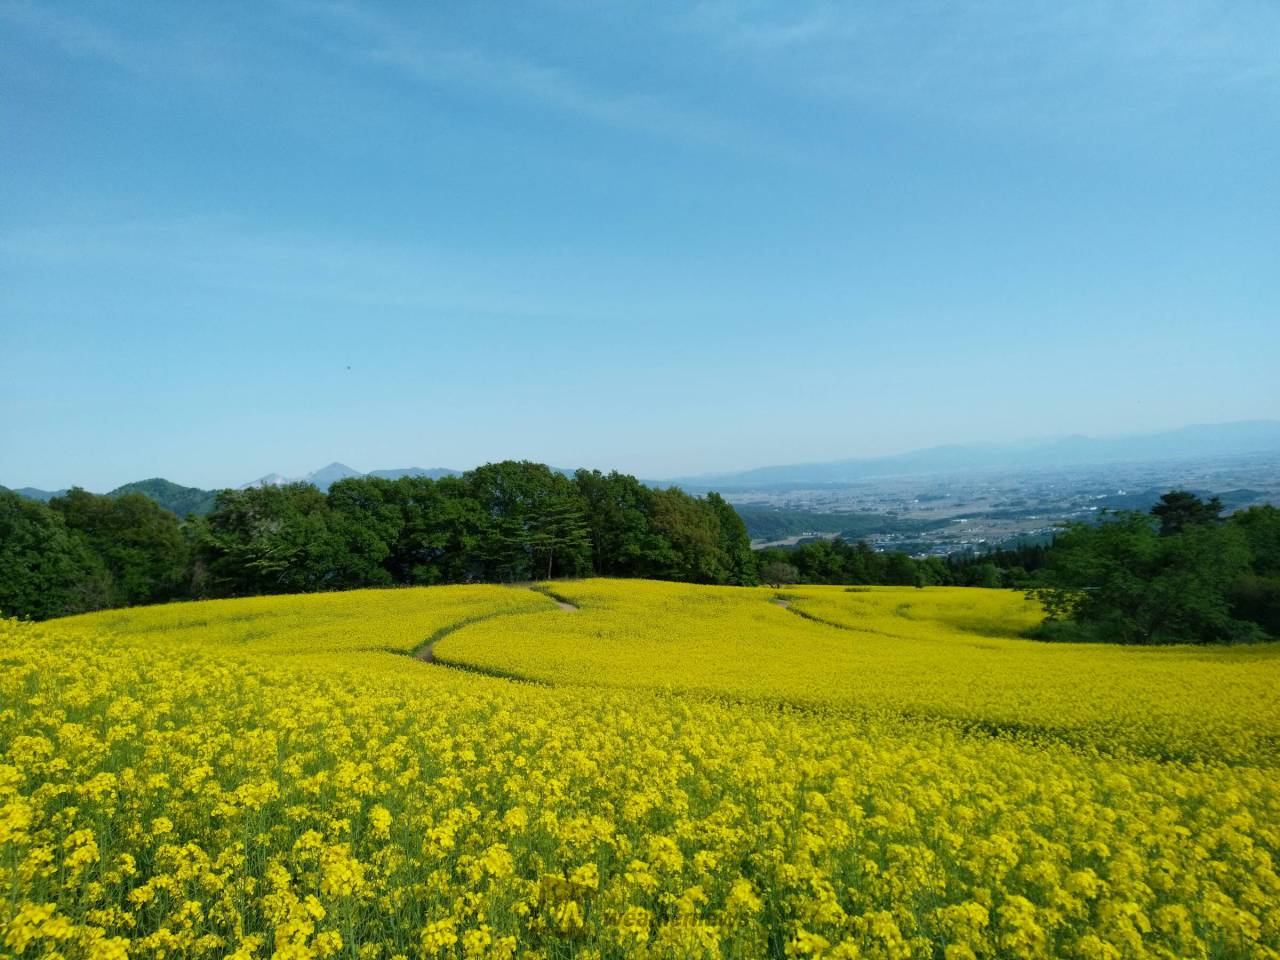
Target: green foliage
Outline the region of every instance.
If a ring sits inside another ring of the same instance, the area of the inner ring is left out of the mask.
[[[654,492],[632,476],[613,472],[606,475],[598,471],[578,470],[574,480],[584,504],[588,538],[590,542],[594,572],[606,576],[637,577],[655,577],[671,566],[674,560],[674,547],[653,524],[656,503]]]
[[[810,510],[756,505],[737,505],[735,509],[744,522],[751,541],[777,541],[792,537],[820,534],[837,534],[844,539],[852,542],[876,534],[896,534],[919,535],[950,525],[948,518],[926,520],[902,517],[895,514],[866,511],[833,513]]]
[[[653,491],[653,514],[651,522],[658,533],[672,547],[665,568],[657,572],[662,578],[709,584],[730,583],[735,575],[734,560],[724,549],[725,537],[722,532],[719,513],[705,501],[692,497],[675,487]]]
[[[221,492],[214,511],[199,524],[197,565],[205,569],[204,592],[213,595],[295,592],[368,586],[577,577],[596,571],[621,576],[668,577],[714,583],[754,583],[755,567],[744,527],[731,506],[715,495],[699,500],[677,490],[655,493],[630,476],[579,471],[572,479],[540,463],[506,461],[482,466],[459,477],[349,478],[333,484],[327,495],[306,484]]]
[[[1235,618],[1256,624],[1274,638],[1280,638],[1280,576],[1262,576],[1250,573],[1232,585],[1228,597],[1232,614]]]
[[[476,500],[484,518],[477,549],[483,561],[484,579],[503,581],[583,575],[591,570],[590,543],[585,516],[585,505],[573,481],[545,465],[524,461],[506,461],[483,466],[464,474],[463,481],[472,498]]]
[[[719,533],[718,544],[727,573],[723,582],[735,585],[755,585],[758,581],[756,573],[756,562],[750,546],[750,542],[744,522],[731,505],[717,493],[709,492],[704,500],[695,502],[706,505],[715,518]]]
[[[987,588],[998,588],[1002,586],[1001,576],[999,568],[993,562],[977,563],[972,569],[972,586]]]
[[[1159,502],[1151,508],[1150,514],[1160,521],[1159,533],[1163,536],[1176,535],[1191,527],[1219,522],[1222,504],[1218,497],[1214,497],[1208,501],[1202,501],[1193,493],[1183,490],[1175,490],[1162,495]]]
[[[220,491],[214,512],[207,518],[200,549],[208,568],[210,589],[216,595],[307,592],[357,585],[358,579],[343,574],[362,565],[361,558],[350,558],[339,533],[330,522],[330,512],[326,495],[308,483]]]
[[[1241,532],[1245,538],[1252,557],[1252,568],[1258,574],[1264,576],[1280,576],[1280,509],[1267,505],[1242,510],[1231,516],[1229,523]]]
[[[737,511],[744,522],[752,540],[772,541],[819,532],[833,533],[843,529],[843,525],[848,519],[848,515],[824,513],[809,510],[747,505],[737,507]]]
[[[142,493],[128,493],[118,496],[99,496],[73,487],[65,495],[51,499],[49,507],[62,516],[68,528],[79,532],[102,561],[110,575],[109,605],[124,606],[164,601],[184,595],[189,564],[189,548],[178,518]]]
[[[1280,638],[1280,509],[1268,505],[1249,508],[1232,515],[1228,523],[1244,537],[1251,556],[1251,573],[1232,586],[1230,597],[1233,613],[1236,617],[1256,623],[1273,637]]]
[[[110,576],[100,558],[96,556],[83,535],[68,528],[61,515],[42,503],[9,491],[0,491],[0,615],[43,619],[99,609],[110,604]]]
[[[966,552],[953,554],[946,558],[946,582],[958,586],[989,586],[1019,589],[1029,589],[1037,585],[1037,574],[1046,564],[1051,548],[1050,544],[1032,543],[982,553]],[[994,568],[995,576],[990,572]]]
[[[891,585],[918,586],[949,583],[944,562],[939,559],[916,560],[901,552],[876,552],[864,541],[852,543],[841,536],[830,540],[818,540],[790,548],[769,548],[756,551],[756,562],[762,580],[764,567],[777,563],[793,565],[798,574],[797,582],[806,584]]]
[[[471,497],[466,483],[461,478],[445,477],[434,481],[427,478],[406,478],[395,482],[395,492],[401,507],[403,524],[393,544],[389,567],[397,582],[419,584],[464,582],[481,579],[484,571],[479,558],[478,547],[488,519],[479,503]]]
[[[1213,523],[1216,512],[1198,511],[1179,498],[1171,501],[1177,508],[1161,514],[1117,513],[1094,525],[1075,524],[1056,540],[1041,585],[1032,594],[1043,603],[1051,623],[1071,622],[1077,629],[1050,625],[1045,636],[1055,639],[1086,639],[1128,644],[1221,643],[1258,639],[1259,631],[1254,623],[1238,618],[1232,610],[1231,592],[1250,572],[1251,558],[1247,538],[1237,526]]]

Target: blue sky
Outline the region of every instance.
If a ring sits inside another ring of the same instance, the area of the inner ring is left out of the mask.
[[[297,474],[337,459],[363,470],[407,465],[464,467],[509,456],[625,470],[651,477],[892,452],[941,442],[1127,432],[1280,414],[1280,4],[1248,2],[722,3],[349,4],[299,1],[236,4],[0,3],[0,484],[101,489],[154,474],[201,486],[236,484],[272,470]]]

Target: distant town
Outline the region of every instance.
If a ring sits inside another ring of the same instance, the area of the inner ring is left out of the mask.
[[[1167,489],[1185,489],[1220,498],[1227,513],[1260,503],[1280,504],[1280,453],[1244,456],[1094,465],[1070,468],[1027,469],[879,478],[835,484],[788,485],[770,489],[723,489],[722,494],[744,516],[755,547],[796,544],[810,539],[840,536],[868,541],[877,551],[900,550],[918,557],[969,551],[980,552],[1017,543],[1048,541],[1065,522],[1090,519],[1105,510],[1149,509]]]

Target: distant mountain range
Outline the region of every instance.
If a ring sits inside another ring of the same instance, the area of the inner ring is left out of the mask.
[[[66,493],[67,489],[62,489],[53,491],[49,491],[31,487],[14,488],[13,492],[29,499],[47,502],[55,497]]]
[[[108,496],[118,496],[133,492],[141,493],[153,499],[156,503],[180,516],[191,514],[204,515],[213,510],[217,491],[179,485],[161,477],[125,484],[110,491]],[[295,482],[309,482],[326,492],[333,483],[345,478],[367,476],[391,479],[412,476],[437,478],[459,475],[459,471],[443,468],[428,469],[413,467],[378,470],[365,474],[343,464],[336,462],[300,477],[292,478],[276,473],[269,474],[249,483],[240,485],[237,489],[284,484]],[[45,502],[66,493],[66,489],[51,491],[30,487],[22,487],[12,491],[24,497]]]
[[[129,493],[141,493],[149,497],[161,506],[180,516],[192,513],[203,515],[208,513],[213,509],[216,491],[182,486],[160,477],[125,484],[110,491],[108,496],[119,496]],[[22,487],[12,491],[26,498],[45,502],[68,493],[67,489],[50,491],[29,487]]]
[[[1177,430],[1111,438],[1094,438],[1078,435],[1054,439],[1013,443],[979,443],[938,446],[890,456],[762,467],[740,472],[682,477],[667,481],[644,481],[653,486],[680,485],[692,491],[713,489],[727,491],[808,484],[836,485],[870,479],[999,470],[1037,470],[1114,463],[1202,459],[1280,452],[1280,421],[1260,420],[1183,427]],[[362,472],[336,461],[300,477],[288,477],[275,472],[241,485],[237,489],[306,481],[325,491],[342,478],[366,476],[384,478],[458,476],[461,472],[455,469],[408,467]],[[216,491],[187,487],[158,478],[122,485],[109,493],[113,495],[140,491],[180,515],[210,512]],[[21,496],[46,501],[65,492],[26,487],[14,490]],[[573,470],[552,468],[571,477]]]
[[[1280,421],[1265,420],[1189,426],[1170,431],[1111,438],[1094,438],[1078,435],[1054,439],[1013,443],[981,443],[938,446],[891,456],[763,467],[740,472],[684,477],[673,482],[689,488],[727,490],[813,484],[832,485],[876,478],[998,470],[1036,470],[1113,463],[1212,458],[1280,452]]]
[[[236,489],[245,489],[253,487],[281,485],[293,482],[305,482],[313,484],[322,491],[327,491],[331,485],[343,479],[366,476],[388,479],[398,479],[404,477],[425,477],[436,479],[446,476],[460,476],[460,471],[447,468],[427,468],[413,467],[379,470],[363,473],[338,461],[299,477],[287,477],[277,473],[268,474],[253,481],[241,485]]]

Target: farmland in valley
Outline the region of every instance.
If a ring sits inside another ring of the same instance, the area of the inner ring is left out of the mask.
[[[585,580],[528,588],[461,586],[222,600],[110,611],[34,625],[0,621],[0,944],[11,957],[161,958],[686,957],[1265,957],[1280,951],[1280,696],[1280,645],[1145,648],[1037,643],[1020,637],[1041,615],[1020,593],[959,588],[721,588],[638,581]]]

